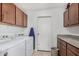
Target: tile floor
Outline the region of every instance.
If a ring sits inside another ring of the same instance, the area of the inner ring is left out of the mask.
[[[33,51],[33,56],[51,56],[51,52],[49,51],[50,52],[46,51]]]

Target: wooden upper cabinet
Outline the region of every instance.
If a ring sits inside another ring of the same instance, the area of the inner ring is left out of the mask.
[[[11,3],[2,3],[2,22],[11,24],[15,24],[15,5]]]
[[[68,11],[67,9],[64,13],[64,27],[70,26],[69,25],[69,20],[68,15]]]
[[[24,14],[24,27],[27,27],[27,16],[28,15]]]
[[[16,7],[16,25],[21,26],[23,26],[23,13],[20,9]]]
[[[1,2],[0,5],[0,23],[1,21],[1,17],[2,19],[1,14]]]
[[[13,25],[17,25],[23,27],[27,27],[27,15],[14,5],[15,4],[9,3],[0,3],[0,22],[11,24]]]
[[[79,23],[78,21],[79,21],[78,17],[79,17],[78,15],[79,11],[78,13],[79,9],[78,11],[79,7],[78,9],[78,3],[72,3],[70,7],[69,8],[69,25],[74,25]]]

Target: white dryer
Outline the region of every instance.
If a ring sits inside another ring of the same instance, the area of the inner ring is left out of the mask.
[[[31,37],[27,36],[19,36],[21,37],[17,37],[16,39],[20,39],[25,40],[25,56],[32,56],[33,50],[33,37],[29,36]]]

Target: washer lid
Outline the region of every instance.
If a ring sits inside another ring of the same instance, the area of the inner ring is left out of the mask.
[[[22,43],[22,42],[26,40],[22,39],[24,40],[20,39],[19,40],[15,40],[7,41],[0,43],[0,52],[1,52],[8,49],[12,48],[18,44]]]

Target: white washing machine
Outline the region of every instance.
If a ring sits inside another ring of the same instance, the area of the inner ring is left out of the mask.
[[[26,43],[25,47],[26,46],[25,48],[26,52],[26,56],[32,56],[33,50],[33,37],[27,37],[25,43]]]
[[[17,39],[11,42],[8,42],[4,44],[0,45],[0,56],[32,56],[33,50],[33,37],[32,37],[26,36],[28,37],[21,37],[15,38]]]
[[[14,40],[10,42],[8,42],[4,44],[3,43],[1,47],[0,45],[0,56],[25,56],[25,40],[20,40],[22,39],[18,40]]]

